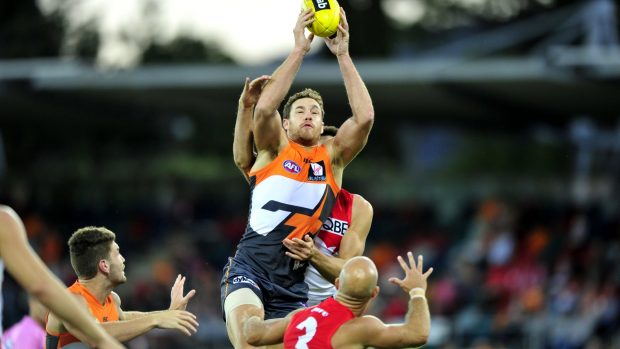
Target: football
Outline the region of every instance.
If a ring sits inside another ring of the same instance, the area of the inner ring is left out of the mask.
[[[309,8],[311,8],[315,14],[314,16],[316,20],[307,26],[308,30],[315,35],[321,37],[330,37],[338,31],[338,26],[340,23],[340,7],[337,0],[302,0],[302,12]]]

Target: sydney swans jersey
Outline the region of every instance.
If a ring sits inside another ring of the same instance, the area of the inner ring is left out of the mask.
[[[331,340],[334,334],[340,327],[343,324],[355,317],[351,310],[338,302],[332,298],[328,298],[326,301],[302,311],[294,315],[284,335],[284,349],[332,349]]]
[[[323,224],[315,241],[315,247],[322,253],[330,257],[339,257],[339,252],[340,244],[344,235],[351,224],[353,203],[354,195],[343,189],[341,190],[336,203],[329,217]],[[310,264],[306,270],[305,281],[309,285],[308,305],[313,306],[323,301],[337,292],[335,286],[328,281]]]
[[[245,264],[266,276],[272,282],[284,287],[303,281],[307,262],[299,262],[285,255],[287,250],[282,241],[287,238],[296,238],[303,239],[306,234],[315,235],[329,215],[335,203],[340,190],[335,181],[332,170],[331,161],[327,148],[321,145],[309,151],[290,141],[285,149],[269,164],[264,168],[250,174],[251,195],[250,210],[247,227],[239,245],[235,262]]]
[[[107,296],[104,306],[99,302],[96,297],[89,292],[83,285],[76,281],[72,286],[67,289],[68,292],[82,295],[87,301],[91,314],[96,317],[99,323],[119,321],[119,319],[115,304],[112,295]],[[89,347],[76,338],[69,332],[57,333],[46,330],[46,344],[45,349],[58,349],[62,348],[69,349],[85,349]]]

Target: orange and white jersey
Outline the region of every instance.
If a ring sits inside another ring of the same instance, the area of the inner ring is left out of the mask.
[[[91,314],[94,315],[99,323],[119,321],[119,319],[115,304],[112,295],[107,296],[104,306],[99,302],[96,297],[89,292],[89,290],[77,281],[66,290],[72,293],[82,295],[87,301]],[[85,349],[90,347],[81,342],[69,332],[55,333],[46,329],[46,340],[45,349]],[[47,324],[47,317],[46,319],[46,326]]]
[[[252,190],[249,216],[246,231],[238,247],[238,252],[234,261],[244,264],[264,274],[272,281],[284,287],[299,282],[303,282],[307,262],[297,262],[284,254],[287,250],[282,241],[287,238],[302,238],[308,233],[314,238],[329,215],[335,203],[340,190],[334,178],[329,153],[325,146],[321,145],[309,151],[289,140],[288,145],[272,162],[262,169],[249,173],[251,190]]]

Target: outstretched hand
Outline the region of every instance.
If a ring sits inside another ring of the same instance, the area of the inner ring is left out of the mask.
[[[408,252],[408,257],[411,268],[407,264],[401,256],[396,257],[407,275],[401,280],[397,278],[390,278],[389,281],[400,286],[404,291],[408,293],[415,288],[422,288],[425,292],[427,288],[427,279],[434,269],[430,268],[426,273],[423,273],[423,257],[419,255],[417,267],[412,253]]]
[[[180,310],[184,311],[185,310],[190,299],[195,295],[196,291],[192,290],[183,298],[184,289],[185,277],[183,277],[179,274],[172,288],[171,293],[171,302],[169,310]]]
[[[246,78],[244,89],[240,98],[239,102],[242,108],[250,108],[254,106],[258,101],[262,91],[265,82],[271,79],[271,76],[265,75],[255,79],[250,82],[250,77]]]
[[[340,10],[341,22],[338,26],[338,33],[334,39],[330,39],[326,37],[322,38],[331,52],[337,56],[343,56],[349,54],[349,27],[344,9],[341,6]]]
[[[314,34],[310,34],[307,38],[305,35],[305,27],[312,23],[316,20],[314,17],[314,13],[311,8],[309,8],[299,14],[298,20],[295,27],[293,31],[295,36],[295,48],[299,48],[307,52],[310,50],[311,44],[314,38]]]

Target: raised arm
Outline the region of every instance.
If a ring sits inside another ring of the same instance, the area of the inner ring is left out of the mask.
[[[349,27],[344,9],[341,8],[341,23],[338,27],[339,31],[335,39],[324,38],[329,50],[336,55],[340,66],[353,115],[340,128],[338,133],[333,140],[331,153],[333,162],[345,168],[364,147],[366,143],[374,121],[374,110],[370,96],[366,87],[355,67],[349,54]]]
[[[258,102],[256,106],[253,125],[254,139],[260,157],[260,152],[264,150],[273,151],[277,151],[282,144],[287,140],[285,131],[282,127],[281,120],[277,112],[278,107],[288,92],[295,76],[306,54],[310,49],[310,45],[314,37],[312,33],[306,38],[304,28],[316,19],[312,18],[315,14],[309,9],[300,13],[296,26],[293,31],[295,36],[295,48],[291,54],[279,68],[275,71],[270,80],[265,86]]]
[[[235,163],[249,183],[249,178],[248,174],[255,161],[256,156],[253,149],[252,117],[255,104],[258,102],[264,82],[269,80],[270,76],[264,75],[250,82],[250,78],[246,78],[244,89],[239,100],[235,129],[233,147],[233,154]]]
[[[299,309],[290,313],[285,318],[268,320],[264,321],[258,316],[252,316],[245,322],[243,327],[244,331],[244,335],[247,342],[249,344],[256,347],[268,345],[275,345],[283,342],[285,332],[293,316],[303,309]]]
[[[405,280],[400,280],[392,277],[389,281],[398,284],[410,295],[409,308],[404,324],[394,325],[386,325],[378,319],[373,317],[366,317],[360,320],[363,325],[355,331],[351,331],[349,335],[358,336],[357,342],[365,346],[373,346],[387,348],[419,347],[427,343],[430,330],[430,314],[425,294],[427,284],[426,279],[432,272],[432,268],[423,274],[423,264],[422,256],[419,256],[417,268],[411,251],[408,254],[411,269],[399,255],[398,260],[406,273]]]
[[[354,195],[351,224],[341,241],[338,257],[330,257],[317,250],[312,239],[306,236],[304,241],[297,239],[289,240],[285,240],[285,245],[292,252],[286,252],[287,255],[296,260],[308,260],[326,280],[333,284],[338,277],[345,263],[352,258],[363,254],[366,240],[370,230],[373,214],[373,210],[371,205],[359,195]]]
[[[91,345],[98,348],[113,349],[125,348],[110,336],[93,321],[91,315],[85,310],[80,308],[79,303],[66,291],[64,286],[48,269],[32,249],[28,243],[23,225],[16,213],[10,208],[6,206],[0,206],[0,255],[3,259],[9,272],[25,290],[62,319],[80,329]]]

